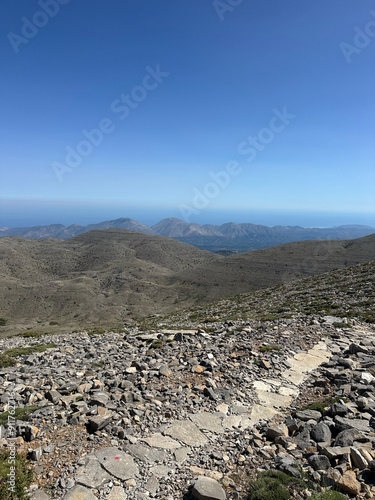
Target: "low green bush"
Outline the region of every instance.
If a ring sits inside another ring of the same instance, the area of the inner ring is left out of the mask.
[[[30,332],[22,332],[16,335],[24,338],[38,338],[42,336],[43,334],[38,332],[32,331],[28,331]]]
[[[17,454],[14,457],[9,450],[0,450],[0,500],[24,500],[28,497],[25,491],[32,481],[33,475],[28,463],[24,456]],[[14,484],[8,480],[13,478],[8,475],[14,472]]]
[[[104,329],[100,328],[94,328],[87,332],[89,336],[98,335],[102,335],[106,333],[106,331]]]
[[[2,354],[0,354],[0,368],[6,368],[12,366],[16,365],[16,361],[12,358],[9,356]]]
[[[331,490],[326,491],[326,492],[314,495],[309,499],[311,500],[348,500],[348,497],[337,491]]]
[[[260,348],[260,352],[280,351],[280,347],[272,345],[265,345]]]
[[[16,357],[24,355],[28,355],[37,352],[44,352],[48,349],[52,348],[57,347],[56,344],[52,343],[50,344],[39,344],[31,346],[25,347],[13,348],[3,351],[2,355],[12,357]]]
[[[15,411],[15,415],[11,415],[17,420],[27,421],[32,413],[38,409],[41,408],[35,405],[30,405],[32,406],[28,406],[21,408],[16,408]],[[7,411],[0,414],[0,425],[5,425],[6,423],[7,425],[9,412]]]
[[[293,485],[306,487],[306,484],[301,480],[290,476],[280,471],[271,470],[260,474],[254,483],[251,485],[248,500],[288,500],[291,496],[288,489],[291,485]]]

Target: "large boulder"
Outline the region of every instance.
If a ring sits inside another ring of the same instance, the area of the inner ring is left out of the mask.
[[[195,482],[192,489],[192,494],[195,499],[200,500],[226,500],[226,495],[224,490],[216,480],[203,476],[199,476]]]

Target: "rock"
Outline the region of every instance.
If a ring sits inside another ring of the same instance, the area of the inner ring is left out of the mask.
[[[311,437],[315,442],[319,443],[324,442],[326,443],[331,442],[331,432],[329,426],[322,422],[317,423],[312,429],[310,433]]]
[[[296,417],[301,420],[303,421],[314,420],[318,421],[321,417],[322,416],[320,412],[316,410],[302,410],[297,412],[296,413]]]
[[[94,405],[106,407],[108,403],[109,399],[108,395],[103,392],[99,391],[92,393],[89,403],[90,405]]]
[[[330,460],[329,460],[327,456],[323,455],[311,455],[308,459],[309,464],[312,466],[314,470],[328,470],[331,466]]]
[[[39,447],[33,450],[29,453],[29,458],[33,461],[39,461],[42,456],[43,451],[43,447]]]
[[[349,347],[349,350],[350,354],[354,354],[363,353],[367,354],[369,352],[368,348],[365,347],[355,343],[351,343]]]
[[[51,498],[48,494],[43,491],[38,489],[31,494],[30,499],[31,500],[50,500]]]
[[[203,476],[199,476],[195,482],[192,489],[192,494],[195,499],[200,500],[226,500],[226,496],[225,492],[217,481],[213,479]]]
[[[186,445],[195,447],[204,445],[208,441],[204,434],[203,434],[193,422],[187,421],[176,421],[165,430],[165,434],[170,436],[181,441]]]
[[[277,424],[273,423],[267,427],[266,433],[266,437],[273,440],[278,437],[283,436],[288,436],[288,428],[285,424],[279,423],[281,424]]]
[[[138,468],[133,459],[130,455],[115,447],[111,447],[107,448],[103,448],[97,451],[95,454],[99,461],[102,466],[111,474],[117,478],[124,481],[131,479],[138,475],[139,471]]]
[[[147,463],[162,462],[165,457],[165,451],[147,446],[138,443],[136,444],[131,444],[126,447],[126,449],[133,457],[137,458],[142,461]]]
[[[36,427],[32,425],[27,425],[25,428],[25,441],[30,442],[34,440],[37,436],[39,432],[39,429]]]
[[[331,459],[335,459],[344,455],[350,455],[351,452],[350,447],[325,447],[321,449],[321,454],[326,455],[331,461]]]
[[[362,438],[362,434],[360,433],[355,429],[347,429],[342,431],[337,435],[337,436],[334,442],[334,447],[338,446],[343,447],[352,446],[354,441]]]
[[[190,415],[190,419],[196,424],[198,428],[210,431],[217,434],[224,433],[224,429],[222,425],[222,419],[219,415],[207,412],[198,412],[200,413]]]
[[[343,417],[348,413],[349,409],[345,404],[341,403],[335,403],[330,407],[329,412],[331,416],[335,416],[337,415],[341,417]]]
[[[298,425],[296,419],[295,420],[292,416],[288,416],[285,420],[285,423],[288,428],[288,430],[291,434],[292,433],[298,430]]]
[[[54,390],[49,390],[45,395],[45,397],[46,399],[54,404],[58,404],[61,398],[61,394],[58,391]]]
[[[351,452],[351,458],[354,466],[360,469],[360,470],[364,469],[368,466],[368,462],[367,461],[357,449],[353,447],[350,448]]]
[[[126,500],[127,498],[127,496],[123,487],[119,486],[114,486],[109,494],[106,498],[106,500]]]
[[[283,472],[284,472],[289,475],[297,478],[301,478],[301,474],[297,467],[297,465],[295,461],[292,457],[286,456],[288,457],[278,457],[276,458],[277,468]]]
[[[103,414],[105,415],[100,415],[89,418],[88,421],[89,426],[92,431],[95,432],[104,428],[112,421],[112,415],[110,414]]]
[[[164,364],[159,367],[159,374],[166,377],[170,377],[172,375],[172,371],[171,370],[168,366],[169,365]]]
[[[76,485],[70,490],[66,494],[63,498],[63,500],[97,500],[97,499],[91,491],[83,486],[79,485]]]
[[[144,438],[143,441],[145,441],[149,446],[168,450],[176,449],[181,447],[181,445],[176,441],[167,436],[163,436],[163,435],[159,433],[154,434],[148,438]]]
[[[349,429],[354,429],[358,431],[359,432],[363,432],[367,433],[371,432],[371,429],[369,425],[368,421],[359,419],[353,419],[336,416],[334,420],[337,425],[337,426],[342,428],[342,430]]]
[[[155,476],[151,476],[147,481],[144,487],[145,487],[145,490],[155,496],[160,486],[159,482],[156,478]]]
[[[79,469],[76,474],[76,481],[77,483],[92,489],[101,487],[107,482],[111,481],[111,476],[102,468],[98,459],[95,455],[87,456],[88,460],[87,464]]]
[[[351,495],[357,495],[360,493],[361,489],[361,485],[356,479],[356,474],[352,471],[348,471],[344,473],[344,474],[339,480],[336,484],[337,484],[337,486],[341,491],[345,493],[349,493]]]

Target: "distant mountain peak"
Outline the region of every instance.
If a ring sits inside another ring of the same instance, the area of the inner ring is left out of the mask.
[[[0,228],[0,237],[7,236],[18,236],[28,238],[41,239],[51,237],[65,240],[86,232],[97,229],[123,229],[153,235],[163,236],[173,238],[210,251],[223,251],[240,252],[274,246],[295,241],[323,239],[350,239],[362,237],[374,233],[375,229],[368,226],[352,224],[329,228],[304,228],[300,226],[285,226],[279,225],[272,227],[248,223],[227,222],[219,226],[209,224],[201,225],[197,223],[190,223],[174,217],[165,218],[151,227],[133,219],[124,217],[113,220],[109,220],[85,226],[74,224],[67,226],[59,224],[8,229],[10,228]]]

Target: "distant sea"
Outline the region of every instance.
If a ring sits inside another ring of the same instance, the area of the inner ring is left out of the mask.
[[[0,227],[19,227],[54,224],[62,224],[66,225],[75,224],[85,225],[106,220],[113,220],[122,217],[128,217],[148,225],[152,225],[167,217],[183,218],[177,207],[140,207],[97,205],[85,203],[75,204],[52,202],[7,202],[3,200],[0,204]],[[360,224],[375,227],[375,213],[314,212],[298,210],[292,211],[276,210],[216,210],[204,209],[199,214],[192,216],[189,221],[201,224],[212,224],[219,225],[227,222],[246,223],[251,223],[269,226],[282,225],[297,225],[305,227],[329,227],[350,224]]]

